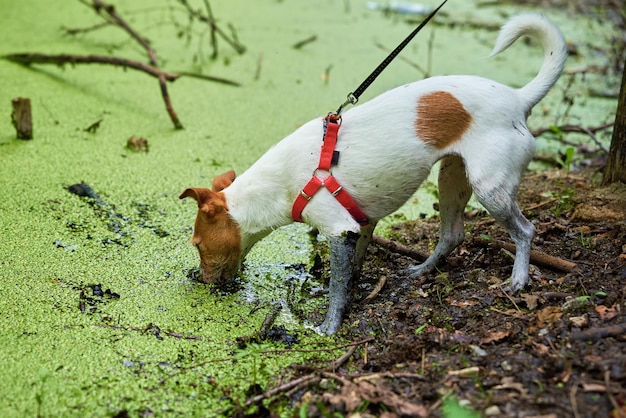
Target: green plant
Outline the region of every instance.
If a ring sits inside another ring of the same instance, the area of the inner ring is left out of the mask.
[[[565,189],[560,191],[554,192],[548,192],[542,195],[549,197],[553,197],[557,199],[556,205],[552,211],[555,217],[558,218],[562,213],[570,210],[574,208],[575,202],[571,199],[575,192],[571,189]]]
[[[455,396],[450,396],[443,400],[442,412],[444,418],[479,418],[480,414],[473,410],[460,404],[459,400]]]
[[[578,243],[584,248],[588,249],[592,248],[593,244],[592,239],[593,238],[586,236],[581,230],[577,239]]]
[[[239,361],[249,360],[252,364],[251,370],[252,372],[252,384],[259,384],[261,380],[264,380],[271,375],[267,368],[267,363],[263,360],[264,351],[268,351],[272,347],[268,344],[248,343],[245,348],[237,350],[234,356],[235,359]]]
[[[415,335],[418,335],[426,329],[426,324],[422,324],[422,325],[418,327],[415,331]]]
[[[575,152],[575,148],[573,147],[568,147],[565,152],[564,158],[563,158],[559,155],[556,156],[556,160],[558,164],[562,166],[565,170],[570,171],[571,169],[571,165]]]

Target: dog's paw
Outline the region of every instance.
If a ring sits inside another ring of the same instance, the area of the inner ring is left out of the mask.
[[[336,333],[341,323],[341,320],[332,319],[326,318],[320,325],[314,328],[317,333],[321,335],[332,335]]]
[[[406,269],[406,272],[409,276],[410,277],[414,279],[429,273],[433,270],[432,269],[429,265],[425,264],[415,265],[410,267]]]
[[[504,282],[502,288],[505,292],[510,293],[516,293],[522,290],[526,285],[528,281],[528,279],[524,280],[517,280],[514,278],[510,278]]]

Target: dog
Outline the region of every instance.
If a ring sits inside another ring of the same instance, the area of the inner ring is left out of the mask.
[[[318,229],[327,239],[330,249],[329,307],[325,319],[318,329],[323,334],[337,333],[348,305],[350,284],[359,274],[376,222],[396,210],[411,197],[429,173],[434,163],[440,160],[439,185],[441,223],[439,240],[434,251],[424,263],[410,268],[409,274],[414,277],[432,272],[464,239],[464,209],[472,192],[497,222],[505,228],[516,245],[516,256],[507,288],[518,292],[528,283],[530,250],[535,228],[521,213],[516,198],[520,180],[534,154],[535,140],[525,123],[531,109],[544,97],[561,75],[567,56],[566,43],[560,30],[542,15],[528,13],[512,17],[500,30],[491,56],[500,53],[522,36],[527,35],[539,41],[544,51],[544,60],[536,77],[523,87],[515,89],[482,77],[457,75],[433,77],[395,88],[330,120],[320,117],[306,123],[274,146],[239,177],[232,170],[214,178],[212,188],[187,188],[179,198],[190,197],[197,201],[198,208],[192,240],[200,255],[203,282],[212,283],[231,278],[236,275],[246,254],[253,245],[273,230],[298,220]],[[331,168],[321,166],[320,150],[330,122],[337,126],[335,151],[339,157]],[[358,208],[368,219],[359,219],[342,200],[341,195]],[[312,181],[318,188],[310,195],[307,188]],[[294,202],[298,200],[303,204],[297,211]]]

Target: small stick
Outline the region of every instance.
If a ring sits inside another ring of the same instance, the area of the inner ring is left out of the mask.
[[[273,325],[277,317],[282,309],[282,305],[276,304],[266,316],[259,330],[258,334],[261,339],[267,339],[267,334]]]
[[[596,132],[604,130],[613,127],[614,122],[609,122],[598,126],[586,128],[579,125],[565,125],[554,127],[541,128],[531,131],[532,135],[536,137],[540,136],[547,133],[555,133],[555,129],[559,132],[568,133],[572,133],[595,134]]]
[[[363,302],[366,302],[374,298],[382,289],[386,283],[387,279],[386,275],[382,275],[379,279],[378,283],[376,285],[372,291],[363,299]]]
[[[533,264],[549,268],[553,270],[565,272],[569,273],[577,269],[577,264],[569,261],[552,256],[546,254],[535,250],[531,250],[530,261]],[[515,254],[516,249],[514,244],[497,241],[491,241],[495,248],[502,248]],[[486,243],[490,242],[485,240],[480,240]]]
[[[356,349],[357,345],[353,345],[355,346],[350,347],[348,351],[343,355],[337,359],[333,361],[330,368],[333,372],[350,358]]]
[[[293,49],[300,49],[306,45],[313,42],[317,40],[317,35],[313,35],[294,44],[292,46]]]
[[[409,247],[399,243],[382,237],[374,234],[372,238],[374,243],[393,252],[409,257],[418,261],[424,261],[428,258],[428,254],[422,252]]]
[[[258,57],[257,61],[257,65],[254,77],[253,79],[255,80],[259,80],[261,72],[263,61],[263,53],[261,52]]]
[[[604,375],[605,384],[606,388],[606,393],[609,400],[614,409],[617,413],[616,417],[622,418],[626,416],[625,411],[620,406],[611,392],[610,378],[611,370],[605,370]]]
[[[398,59],[406,63],[420,72],[425,79],[428,75],[430,71],[423,68],[417,63],[413,61],[402,55],[398,55]],[[375,46],[382,50],[389,53],[389,49],[383,45],[379,43],[375,43]]]
[[[615,325],[606,327],[597,328],[593,328],[573,334],[571,335],[570,339],[575,340],[597,340],[602,338],[611,337],[616,337],[626,333],[626,323],[623,323]]]
[[[265,399],[273,396],[279,393],[284,392],[298,385],[305,383],[311,383],[320,379],[317,375],[310,374],[301,377],[290,381],[275,388],[249,399],[245,401],[245,406],[249,406],[253,404],[257,403]]]

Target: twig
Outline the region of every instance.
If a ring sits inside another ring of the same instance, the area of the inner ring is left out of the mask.
[[[293,49],[300,49],[306,45],[313,42],[317,40],[317,35],[312,35],[312,36],[297,42],[294,44],[292,46]]]
[[[595,133],[612,127],[614,126],[614,122],[608,122],[598,126],[585,128],[579,125],[565,125],[553,127],[541,128],[531,131],[533,136],[537,137],[547,133],[582,133],[587,135],[591,137],[594,142],[605,152],[609,152],[606,148],[598,139],[595,135]]]
[[[277,317],[283,308],[280,304],[276,304],[266,316],[259,330],[258,334],[261,339],[267,339],[267,334],[273,325]]]
[[[211,76],[203,74],[187,72],[183,71],[181,72],[177,72],[178,75],[201,79],[203,80],[215,82],[228,85],[238,87],[242,85],[235,81],[219,77]]]
[[[7,60],[28,66],[32,64],[54,64],[58,65],[71,64],[103,64],[123,67],[138,70],[157,78],[163,76],[166,81],[175,81],[181,75],[164,71],[151,65],[128,59],[119,57],[92,55],[72,55],[68,54],[50,55],[38,53],[23,53],[21,54],[11,54],[3,56]]]
[[[521,313],[521,310],[514,300],[508,293],[505,289],[501,287],[500,289],[504,294],[512,303],[517,311]]]
[[[418,261],[424,261],[428,258],[428,254],[422,252],[409,247],[399,243],[382,237],[374,234],[372,239],[374,243],[393,252],[409,257]]]
[[[150,45],[149,41],[143,37],[128,24],[116,11],[114,5],[98,0],[92,0],[91,4],[84,0],[78,0],[82,3],[94,9],[97,14],[107,21],[123,29],[145,49],[149,57],[150,64],[156,67],[159,65],[156,57],[156,53]],[[102,12],[106,12],[103,16]]]
[[[355,343],[349,343],[350,347],[348,351],[340,357],[332,362],[330,366],[319,372],[312,373],[292,380],[266,392],[248,399],[244,405],[249,406],[276,395],[287,391],[297,386],[307,386],[320,380],[320,376],[330,375],[335,376],[334,373],[328,373],[329,369],[333,371],[348,360],[352,355],[358,345],[371,341],[374,338],[369,338]]]
[[[354,345],[343,355],[337,359],[332,362],[331,365],[330,370],[334,371],[349,359],[355,351],[357,346],[355,345]]]
[[[620,406],[611,392],[610,378],[610,374],[611,374],[610,370],[605,370],[604,374],[604,378],[606,389],[606,393],[608,398],[616,413],[616,417],[622,418],[625,417],[624,410]]]
[[[186,72],[176,73],[164,71],[157,67],[137,61],[119,57],[92,55],[71,55],[67,54],[51,55],[36,53],[26,53],[22,54],[11,54],[3,56],[4,59],[24,65],[28,66],[34,64],[54,64],[62,66],[66,64],[76,65],[77,64],[100,64],[116,66],[137,70],[158,78],[162,96],[168,113],[176,129],[184,129],[173,108],[165,82],[172,82],[183,76],[192,77],[234,86],[239,86],[239,83],[229,80],[205,75]]]
[[[83,28],[68,28],[62,27],[63,30],[69,35],[75,35],[81,33],[85,33],[101,29],[111,24],[110,22],[103,22],[89,27]]]
[[[428,77],[429,73],[429,70],[425,69],[422,67],[417,63],[409,59],[402,55],[399,55],[397,58],[402,61],[406,63],[420,72],[424,78]],[[380,49],[386,52],[390,52],[390,49],[379,43],[375,43],[375,46]],[[428,64],[430,67],[430,60]]]
[[[626,322],[621,324],[613,325],[608,327],[594,328],[572,334],[570,337],[571,340],[597,340],[603,338],[612,337],[616,337],[626,333]]]
[[[575,382],[572,386],[569,393],[570,401],[572,408],[573,414],[575,418],[580,418],[580,414],[579,413],[576,399],[576,395],[578,387],[578,382]]]
[[[92,0],[91,5],[85,0],[79,0],[83,3],[94,9],[103,19],[123,29],[145,49],[148,55],[149,61],[153,67],[158,68],[158,62],[155,51],[151,46],[148,40],[142,36],[127,23],[116,11],[114,6],[99,0]],[[167,81],[171,81],[166,78],[162,72],[157,77],[160,86],[160,90],[169,116],[176,129],[183,129],[183,126],[174,110],[167,88]]]
[[[263,61],[263,53],[261,52],[258,57],[257,61],[257,65],[256,69],[253,80],[259,80],[261,72]]]
[[[530,262],[536,265],[546,267],[555,270],[565,272],[572,272],[577,268],[577,264],[569,261],[552,256],[546,254],[535,250],[531,250],[530,258]],[[478,239],[477,241],[485,245],[491,244],[494,248],[500,249],[502,248],[512,253],[517,252],[514,244],[497,241],[490,241],[482,239]]]
[[[363,302],[366,302],[374,298],[382,289],[386,283],[387,279],[386,275],[382,275],[374,288],[363,300]]]
[[[193,9],[187,0],[178,0],[179,3],[185,7],[190,18],[196,19],[201,22],[206,23],[209,27],[212,47],[213,49],[212,58],[217,58],[217,35],[221,36],[238,54],[242,54],[245,52],[246,48],[238,42],[236,38],[232,39],[224,33],[224,32],[217,24],[215,20],[208,0],[204,1],[208,16],[206,16]]]
[[[374,340],[373,336],[365,339],[354,342],[338,345],[334,347],[329,348],[311,349],[294,349],[294,348],[275,350],[266,350],[260,352],[266,354],[277,354],[298,352],[301,353],[327,352],[330,352],[347,347],[357,346],[363,344],[365,344]]]
[[[117,330],[131,331],[145,333],[150,330],[157,330],[160,335],[161,331],[159,327],[151,323],[146,326],[142,328],[138,327],[117,325],[102,323],[97,324],[93,324],[93,326],[103,328],[107,328]],[[163,331],[164,334],[178,339],[195,340],[201,340],[202,337],[191,335],[185,336],[181,333],[174,332],[170,331]]]
[[[560,198],[553,198],[537,203],[537,204],[526,207],[525,210],[529,211],[532,210],[537,209],[544,206],[560,200]]]

